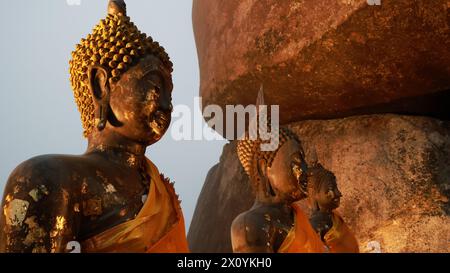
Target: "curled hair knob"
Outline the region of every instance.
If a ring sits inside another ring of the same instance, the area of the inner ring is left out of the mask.
[[[108,4],[108,14],[113,15],[117,15],[121,14],[125,16],[126,16],[126,3],[123,1],[125,0],[110,0]]]

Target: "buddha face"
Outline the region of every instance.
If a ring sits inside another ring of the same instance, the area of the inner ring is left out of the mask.
[[[340,203],[340,199],[342,195],[338,188],[336,178],[333,173],[325,169],[320,165],[318,167],[314,167],[310,169],[310,175],[308,175],[308,186],[309,196],[318,206],[320,210],[327,211],[331,211],[339,207]]]
[[[173,87],[170,74],[161,63],[160,60],[152,55],[147,55],[136,65],[128,70],[112,88],[110,103],[112,111],[123,125],[115,129],[121,134],[131,139],[140,141],[147,144],[151,144],[159,140],[166,132],[171,122],[172,102],[171,92]]]
[[[110,83],[109,106],[114,117],[113,120],[117,120],[117,125],[110,121],[105,130],[113,131],[131,140],[150,145],[160,140],[167,130],[171,121],[172,104],[171,103],[172,82],[170,73],[158,58],[152,55],[146,55],[135,65],[126,71],[116,83]]]
[[[342,195],[338,188],[335,177],[333,176],[328,176],[326,177],[329,178],[322,182],[318,193],[316,193],[316,200],[321,210],[331,211],[339,207],[340,203],[340,199]]]
[[[300,144],[295,140],[291,139],[284,143],[277,152],[271,166],[267,168],[267,177],[274,191],[280,198],[289,202],[294,202],[306,197],[307,166],[300,148]]]

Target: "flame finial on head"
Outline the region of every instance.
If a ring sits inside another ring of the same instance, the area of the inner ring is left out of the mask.
[[[300,140],[297,137],[291,130],[286,127],[279,127],[277,132],[271,130],[275,129],[270,127],[270,116],[268,116],[266,111],[260,111],[262,106],[268,107],[264,98],[264,88],[261,84],[256,101],[256,116],[253,122],[257,122],[257,126],[250,126],[244,138],[238,141],[237,148],[237,152],[239,160],[245,171],[251,178],[254,173],[255,163],[260,159],[264,159],[270,168],[277,152],[282,145],[290,139],[294,139],[301,144]],[[265,141],[260,138],[259,131],[268,132],[269,127],[272,133],[278,138],[277,146],[275,149],[267,151],[262,151],[260,145],[265,142]],[[254,136],[257,138],[253,139],[249,136]]]
[[[258,93],[256,105],[258,107],[262,105],[265,105],[264,94],[264,88],[263,84],[261,84],[260,89]]]

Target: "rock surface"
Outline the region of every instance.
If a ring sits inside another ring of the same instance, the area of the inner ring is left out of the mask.
[[[191,252],[200,253],[223,253],[232,252],[230,236],[230,230],[231,224],[235,217],[252,206],[254,198],[248,179],[239,162],[236,151],[236,142],[232,142],[224,147],[220,162],[210,170],[207,176],[202,190],[200,194],[188,234],[188,240]]]
[[[366,245],[381,245],[381,252],[450,252],[450,123],[430,118],[393,115],[371,115],[324,121],[305,121],[289,125],[302,139],[308,159],[316,159],[336,175],[339,187],[344,195],[339,210],[358,238],[362,252],[370,252]],[[231,252],[230,226],[233,219],[241,212],[251,207],[254,199],[248,181],[237,159],[234,142],[225,146],[220,163],[210,171],[199,199],[188,237],[192,252]]]
[[[264,84],[267,103],[280,105],[282,124],[305,120],[339,118],[355,115],[381,113],[413,114],[440,117],[450,117],[450,111],[443,101],[450,98],[450,31],[448,17],[450,4],[448,0],[419,1],[401,0],[382,0],[380,6],[369,6],[367,0],[300,0],[290,1],[268,0],[193,0],[193,21],[201,74],[200,94],[203,98],[204,106],[212,104],[221,105],[254,104],[260,85]]]

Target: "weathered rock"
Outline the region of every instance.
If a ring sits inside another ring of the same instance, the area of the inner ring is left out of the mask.
[[[367,0],[342,0],[338,1],[320,0],[287,1],[271,0],[194,0],[193,11],[193,21],[201,74],[200,94],[203,98],[204,105],[216,104],[221,106],[243,104],[254,104],[257,92],[262,82],[266,91],[266,102],[280,105],[282,124],[312,119],[326,119],[365,114],[386,113],[413,114],[440,117],[450,117],[450,109],[444,102],[450,99],[450,32],[448,16],[450,5],[449,0],[381,0],[381,6],[369,6]]]
[[[191,251],[199,253],[215,253],[232,252],[230,236],[230,226],[235,217],[245,210],[249,209],[253,203],[254,199],[250,184],[248,182],[247,177],[240,164],[236,152],[236,142],[232,142],[224,147],[220,162],[210,170],[207,176],[194,213],[194,217],[191,223],[188,235],[188,240]]]
[[[430,118],[392,115],[374,115],[324,121],[305,121],[289,125],[302,139],[308,160],[317,158],[327,169],[332,170],[336,175],[340,189],[344,195],[339,210],[358,238],[362,252],[367,250],[368,243],[374,241],[380,243],[382,252],[450,252],[450,123]],[[225,147],[220,163],[210,172],[198,202],[189,234],[189,240],[193,251],[210,252],[231,252],[229,228],[234,217],[251,206],[253,199],[247,179],[239,165],[235,152],[235,144],[230,144]]]

